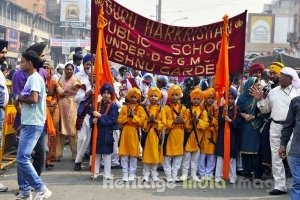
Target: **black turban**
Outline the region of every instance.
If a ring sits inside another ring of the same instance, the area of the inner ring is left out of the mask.
[[[0,39],[0,51],[1,51],[6,47],[7,49],[8,45],[8,41]]]

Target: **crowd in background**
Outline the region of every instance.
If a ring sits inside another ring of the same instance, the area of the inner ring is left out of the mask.
[[[46,119],[37,141],[32,148],[33,169],[29,165],[30,156],[27,151],[25,157],[20,156],[23,152],[19,149],[17,158],[19,191],[17,199],[24,199],[31,196],[29,185],[36,190],[37,195],[49,196],[50,191],[40,179],[43,168],[54,168],[56,162],[63,161],[64,145],[69,144],[74,162],[73,170],[82,171],[82,160],[91,157],[92,147],[96,145],[95,169],[91,176],[93,180],[99,178],[101,165],[104,166],[103,179],[114,179],[111,168],[120,168],[122,172],[122,180],[126,182],[135,180],[138,160],[143,164],[143,181],[159,181],[163,174],[157,171],[162,167],[167,182],[185,181],[190,178],[194,181],[223,181],[224,133],[224,122],[230,123],[230,168],[229,183],[235,184],[239,174],[248,180],[274,178],[275,186],[270,195],[286,194],[286,177],[291,175],[286,157],[277,153],[285,147],[289,151],[288,139],[281,140],[281,133],[291,100],[300,94],[300,80],[295,70],[275,61],[267,69],[261,64],[250,65],[248,74],[232,76],[230,80],[229,102],[226,106],[221,95],[220,101],[213,87],[213,77],[200,77],[186,78],[170,77],[142,72],[124,66],[116,68],[111,62],[111,72],[115,83],[101,86],[98,102],[93,102],[94,87],[93,74],[94,54],[83,55],[80,47],[76,48],[72,60],[64,64],[58,64],[55,68],[45,62],[43,51],[46,45],[38,42],[23,53],[20,66],[7,73],[4,63],[0,69],[12,83],[11,93],[17,112],[14,127],[18,134],[20,147],[24,139],[24,123],[31,125],[29,114],[32,109]],[[37,89],[34,85],[41,85],[38,78],[28,86],[28,72],[39,74],[45,84],[45,112],[39,112],[38,103],[42,101],[43,86]],[[98,126],[97,139],[93,140],[92,128]],[[93,103],[98,103],[98,110],[93,110]],[[30,102],[32,91],[38,91]],[[30,175],[34,181],[27,181]]]

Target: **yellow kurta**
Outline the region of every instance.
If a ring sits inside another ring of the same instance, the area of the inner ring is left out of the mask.
[[[202,106],[192,106],[192,113],[196,112],[197,116],[198,116],[199,120],[195,127],[197,131],[198,141],[200,143],[201,143],[204,132],[208,127],[209,126],[207,112],[200,107]],[[195,152],[199,150],[199,147],[198,147],[196,138],[193,129],[191,119],[192,121],[192,116],[190,111],[189,109],[187,110],[189,122],[188,120],[188,122],[189,126],[187,130],[193,132],[191,132],[186,144],[185,149],[186,152]]]
[[[207,114],[210,109],[213,109],[213,116],[211,120],[209,121],[209,125],[207,129],[204,132],[204,133],[201,144],[200,145],[200,152],[206,154],[214,154],[215,152],[215,145],[217,141],[218,127],[218,110],[213,107],[214,106],[209,107],[207,106],[206,108]],[[210,127],[211,129],[212,126],[214,129],[215,130],[211,131]],[[211,141],[212,139],[213,141],[213,142]]]
[[[138,128],[143,126],[144,122],[146,118],[146,114],[143,108],[137,104],[135,106],[134,104],[135,109],[135,113],[133,118],[129,118],[128,115],[129,110],[129,106],[133,106],[134,105],[127,104],[129,105],[124,105],[121,110],[118,119],[118,123],[123,126],[123,127],[120,138],[119,153],[120,156],[127,156],[138,157],[139,155],[139,143]]]
[[[186,127],[187,123],[181,124],[173,124],[174,119],[175,120],[176,116],[175,112],[170,108],[171,107],[167,105],[163,107],[164,111],[162,116],[162,120],[164,125],[166,129],[166,134],[167,140],[166,138],[164,142],[166,143],[166,149],[165,156],[178,156],[183,155],[184,151],[183,147],[184,137],[184,130]],[[184,123],[188,121],[187,111],[186,107],[180,104],[178,104],[174,106],[174,108],[184,120]]]
[[[158,119],[158,124],[152,125],[152,126],[149,124],[147,119],[145,120],[144,129],[146,131],[148,131],[144,149],[143,150],[142,162],[144,163],[151,164],[157,164],[161,162],[161,158],[160,155],[161,151],[161,147],[159,144],[159,139],[155,130],[156,129],[160,137],[161,131],[162,130],[164,125],[163,124],[161,118],[163,110],[164,109],[160,109],[160,105],[149,105],[151,106],[147,106],[148,115],[150,116],[154,115],[157,121]]]

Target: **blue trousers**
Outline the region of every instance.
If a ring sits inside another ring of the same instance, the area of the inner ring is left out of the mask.
[[[290,165],[292,176],[292,181],[291,196],[291,200],[299,200],[300,198],[300,157],[293,156],[289,156]]]
[[[42,191],[44,190],[46,186],[38,175],[31,162],[30,161],[32,152],[43,132],[44,128],[44,126],[27,125],[22,125],[20,133],[19,144],[17,154],[17,160],[18,178],[19,190],[25,194],[31,193],[30,192],[31,187],[35,189],[37,191]]]

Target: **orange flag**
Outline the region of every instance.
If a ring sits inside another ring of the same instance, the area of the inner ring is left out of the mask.
[[[224,93],[225,93],[225,105],[228,105],[229,91],[229,71],[228,50],[228,14],[223,17],[224,24],[223,22],[223,28],[221,46],[219,54],[214,82],[214,86],[217,94],[218,99],[218,103],[220,100]],[[224,152],[223,173],[223,178],[227,181],[229,177],[230,155],[230,131],[229,122],[225,121],[224,136]],[[225,113],[226,116],[229,113]]]
[[[107,53],[104,34],[104,27],[106,26],[106,22],[104,16],[103,7],[101,6],[98,18],[98,22],[97,26],[99,30],[98,34],[98,38],[94,68],[93,74],[95,75],[95,92],[93,102],[93,107],[96,112],[98,109],[98,97],[101,86],[105,83],[109,83],[113,86],[113,80],[109,66],[108,56]],[[91,170],[94,174],[95,170],[96,147],[97,142],[98,130],[97,124],[94,124],[93,132],[92,145],[92,165]]]

